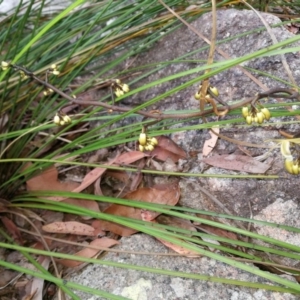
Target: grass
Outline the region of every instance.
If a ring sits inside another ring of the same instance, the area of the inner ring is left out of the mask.
[[[142,104],[110,115],[102,105],[81,106],[71,117],[72,123],[58,128],[53,122],[53,117],[72,101],[56,93],[44,96],[46,86],[31,79],[22,80],[19,70],[11,68],[0,73],[1,98],[0,103],[1,118],[0,123],[0,182],[1,198],[9,201],[0,212],[7,217],[19,213],[21,208],[32,212],[38,209],[53,211],[111,221],[133,228],[139,231],[164,240],[271,281],[274,285],[245,282],[223,278],[135,266],[76,256],[76,260],[185,278],[189,278],[289,293],[299,294],[300,288],[298,284],[245,263],[269,264],[297,275],[299,271],[286,266],[264,261],[259,253],[267,253],[278,257],[299,260],[299,247],[234,226],[196,217],[196,213],[265,226],[277,227],[293,232],[300,232],[297,228],[233,216],[181,207],[174,207],[88,194],[57,191],[41,192],[23,191],[26,181],[55,163],[68,166],[95,167],[136,172],[137,168],[122,166],[118,167],[84,162],[84,158],[101,149],[131,145],[137,140],[142,128],[148,127],[147,135],[153,136],[197,129],[210,128],[214,126],[246,126],[241,114],[241,106],[246,104],[242,101],[235,102],[228,114],[230,118],[190,126],[189,121],[199,118],[199,111],[187,111],[165,112],[165,119],[154,122],[155,118],[146,118],[134,126],[120,124],[124,120],[137,116],[143,111],[184,89],[191,89],[193,85],[242,63],[258,57],[289,53],[299,50],[292,45],[300,39],[299,35],[248,55],[209,64],[197,62],[200,66],[139,86],[138,82],[170,64],[191,62],[188,54],[171,61],[146,66],[136,69],[122,69],[127,59],[146,51],[166,33],[170,33],[181,26],[181,22],[156,1],[145,0],[132,3],[121,1],[88,2],[84,0],[73,1],[66,9],[53,13],[45,13],[48,2],[30,0],[26,6],[21,4],[0,21],[1,60],[26,68],[41,80],[52,85],[62,93],[81,97],[87,91],[103,85],[100,101],[113,106],[110,83],[119,77],[124,82],[138,87],[115,100],[117,105],[121,100],[178,78],[185,80],[183,84],[165,92]],[[155,211],[191,221],[205,224],[239,234],[242,238],[237,240],[185,230],[177,227],[162,225],[96,212],[68,204],[48,200],[48,196],[61,196],[112,203]],[[51,273],[36,262],[34,255],[48,255],[61,258],[75,258],[70,255],[25,247],[17,243],[2,229],[1,234],[5,242],[0,242],[0,248],[20,251],[39,271],[34,271],[0,260],[1,266],[53,282],[73,299],[79,299],[72,290],[82,291],[109,299],[120,299],[124,298],[66,281],[58,276],[58,272]],[[199,177],[273,179],[278,175],[242,175],[179,173],[144,169],[141,173],[172,176]],[[193,10],[184,10],[189,4],[185,1],[174,0],[165,2],[188,22],[210,10],[211,4],[207,2]],[[275,117],[299,115],[298,109],[292,112],[285,111],[286,103],[266,105]],[[46,73],[53,64],[57,64],[60,73],[57,77]],[[82,130],[70,140],[67,134],[74,130]],[[200,239],[204,237],[218,241],[218,245]],[[250,251],[241,251],[238,247],[257,250],[253,255]],[[222,1],[217,7],[225,7],[230,1]],[[209,107],[202,115],[214,115]],[[239,261],[233,257],[244,258],[245,262]],[[273,125],[271,120],[262,126]],[[251,238],[253,242],[247,242],[243,239]],[[206,46],[197,51],[206,51]],[[282,84],[281,79],[272,77]],[[68,161],[72,156],[78,159]],[[287,86],[294,86],[286,81]],[[180,129],[173,126],[180,124]],[[292,119],[288,124],[294,124]]]

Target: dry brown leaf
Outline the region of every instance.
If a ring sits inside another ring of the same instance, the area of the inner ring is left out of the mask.
[[[113,246],[117,244],[119,244],[119,242],[113,239],[112,239],[104,237],[102,238],[93,240],[89,245],[99,247],[108,248]],[[77,256],[89,258],[92,258],[96,256],[100,250],[88,248],[88,247],[80,251],[75,254]],[[83,263],[79,261],[66,259],[57,259],[56,261],[66,267],[76,267]]]
[[[73,190],[73,192],[78,193],[82,191],[93,183],[100,177],[101,177],[106,170],[106,168],[96,168],[86,174],[81,184],[77,188]]]
[[[205,224],[198,224],[200,225],[196,225],[195,227],[209,234],[210,234],[222,237],[228,238],[234,240],[238,240],[237,234],[234,233],[220,228],[215,227]]]
[[[100,168],[100,167],[94,169],[88,173],[87,173],[82,182],[79,186],[75,188],[72,192],[77,193],[79,193],[92,184],[98,179],[105,173],[107,169],[105,168]],[[106,164],[110,165],[129,164],[146,156],[148,156],[146,154],[139,151],[132,151],[120,155],[112,160],[108,163]],[[57,197],[53,200],[57,201],[61,201],[67,198],[59,197]]]
[[[198,257],[202,256],[198,253],[191,250],[185,249],[184,247],[177,245],[176,245],[172,243],[159,238],[156,239],[158,240],[167,247],[180,254],[189,257]],[[178,241],[181,241],[179,238]]]
[[[8,218],[5,216],[1,217],[1,219],[3,224],[11,236],[14,240],[16,242],[21,245],[23,245],[23,241],[22,236],[19,230],[13,221]]]
[[[106,176],[108,176],[118,180],[122,182],[127,183],[129,180],[129,176],[128,172],[123,171],[119,170],[109,170],[106,172]]]
[[[180,228],[192,231],[197,231],[192,223],[188,220],[187,220],[177,217],[166,215],[162,214],[164,215],[161,215],[156,218],[156,222],[160,224],[177,227]]]
[[[202,154],[203,152],[203,156],[208,156],[214,148],[217,142],[218,138],[217,134],[216,136],[211,130],[209,132],[211,136],[212,137],[208,140],[206,140],[204,144]],[[213,128],[214,131],[219,134],[220,130],[219,127],[217,127]]]
[[[157,185],[151,188],[141,188],[135,191],[129,193],[123,198],[127,199],[140,201],[145,202],[164,204],[171,205],[176,205],[179,199],[180,195],[180,191],[178,183],[172,183],[174,184]],[[140,209],[121,205],[113,204],[105,210],[105,213],[121,216],[128,217],[141,220],[143,219],[143,211]],[[93,226],[105,231],[110,231],[122,236],[127,236],[132,234],[137,231],[108,221],[98,220]],[[151,212],[152,220],[157,217],[161,213]]]
[[[100,234],[100,236],[103,231],[110,231],[121,236],[127,237],[137,232],[137,230],[132,229],[119,224],[118,224],[111,222],[100,220],[96,220],[94,221],[93,221],[92,225],[95,229],[95,233]]]
[[[91,210],[95,212],[100,212],[99,205],[97,201],[89,200],[80,199],[68,198],[69,199],[64,199],[62,202],[74,205],[79,207],[83,207],[83,208]],[[91,217],[83,217],[83,219],[88,220],[86,219],[91,219]]]
[[[143,158],[148,156],[147,154],[139,151],[131,151],[122,154],[115,159],[114,158],[113,164],[116,165],[123,165],[123,164],[127,165],[137,161]]]
[[[260,162],[254,158],[242,155],[231,154],[229,155],[217,155],[207,158],[203,159],[203,163],[204,162],[215,167],[223,168],[224,169],[240,171],[251,173],[255,173],[262,174],[266,172],[271,166],[272,165]]]
[[[74,221],[70,221],[68,222],[55,222],[42,226],[42,229],[47,232],[54,233],[62,233],[67,234],[67,233],[71,234],[80,235],[90,236],[94,236],[94,229],[92,226],[82,223]]]
[[[79,185],[78,183],[69,181],[63,182],[58,181],[58,173],[57,169],[53,166],[40,173],[36,176],[28,180],[27,180],[26,184],[28,192],[29,191],[48,191],[52,190],[59,191],[71,191],[75,189]]]
[[[103,193],[100,186],[101,181],[101,177],[100,177],[95,181],[94,186],[94,195],[102,196],[103,194]]]
[[[179,159],[183,159],[186,158],[186,154],[184,150],[181,148],[173,141],[167,137],[163,136],[158,136],[160,137],[157,137],[158,142],[158,146],[155,147],[153,151],[151,151],[151,155],[155,157],[157,159],[162,161],[166,161],[168,158],[174,161],[174,162],[178,162]]]
[[[193,225],[197,228],[205,232],[210,234],[215,235],[222,237],[226,237],[226,238],[238,240],[237,234],[214,226],[202,223],[194,222]],[[208,220],[222,224],[224,223],[218,221],[213,217],[208,215],[202,214],[197,213],[196,216],[203,219]]]
[[[27,297],[26,299],[38,300],[42,300],[43,299],[43,295],[44,279],[38,278],[39,277],[34,277],[32,282],[30,282],[31,286],[30,290],[29,295],[25,296]],[[38,259],[39,264],[46,270],[48,270],[51,260],[49,257],[41,256]]]

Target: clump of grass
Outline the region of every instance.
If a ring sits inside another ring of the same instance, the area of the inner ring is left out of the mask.
[[[169,134],[180,129],[171,126],[180,122],[184,124],[180,130],[192,130],[193,126],[184,123],[204,115],[213,114],[214,110],[210,108],[203,112],[194,111],[182,112],[167,112],[164,121],[147,119],[132,126],[110,127],[120,121],[138,114],[148,107],[183,89],[248,60],[266,55],[274,55],[293,51],[293,47],[281,49],[299,40],[298,36],[242,57],[202,66],[169,76],[130,91],[125,87],[154,72],[173,61],[163,63],[159,66],[150,66],[150,70],[131,78],[131,69],[115,72],[129,58],[151,47],[161,36],[161,32],[170,32],[182,24],[161,5],[155,1],[105,1],[92,3],[82,0],[75,1],[65,10],[53,14],[45,13],[46,1],[40,1],[40,5],[34,5],[35,1],[31,0],[26,7],[20,3],[16,10],[0,21],[0,28],[2,61],[7,62],[0,75],[1,102],[0,139],[1,144],[0,163],[1,197],[11,202],[2,213],[10,213],[19,208],[52,210],[111,221],[127,226],[184,247],[188,249],[270,280],[278,285],[271,286],[208,276],[158,270],[90,259],[75,258],[86,262],[99,263],[186,278],[192,278],[298,294],[300,290],[297,284],[228,257],[233,254],[243,258],[248,262],[261,263],[261,256],[231,249],[230,245],[250,248],[280,256],[298,260],[299,247],[259,235],[246,230],[196,217],[194,213],[209,214],[202,211],[149,204],[121,199],[55,191],[51,193],[21,192],[27,180],[54,163],[94,167],[99,165],[83,163],[83,156],[101,148],[108,148],[137,141],[142,128],[148,127],[151,135]],[[225,247],[199,240],[205,235],[169,226],[155,225],[140,221],[99,213],[54,201],[46,200],[46,196],[60,196],[114,203],[146,209],[218,227],[258,240],[268,242],[267,246],[208,235],[209,238],[224,242]],[[48,255],[55,257],[68,258],[73,257],[62,253],[51,253],[17,245],[2,231],[7,243],[0,243],[0,247],[18,250],[39,269],[36,273],[0,260],[0,265],[53,282],[74,299],[79,299],[70,289],[76,289],[115,300],[113,295],[64,281],[50,273],[34,262],[31,254]],[[140,105],[123,111],[115,105],[118,101],[159,84],[194,73],[194,78]],[[230,106],[231,119],[197,125],[197,128],[211,128],[215,125],[223,126],[242,122],[241,107],[246,103],[238,102]],[[165,1],[188,21],[209,9],[208,3],[194,10],[184,10],[189,4],[185,1]],[[102,86],[105,90],[101,102],[83,106],[84,100],[72,96],[84,97],[83,92]],[[210,213],[214,216],[271,226],[277,225],[225,215]],[[64,108],[71,104],[79,106],[65,123]],[[75,129],[81,132],[73,140],[63,139],[65,134]],[[174,173],[142,170],[146,174],[179,175]],[[298,270],[293,270],[284,265],[280,267],[298,275]],[[219,250],[221,254],[206,250],[203,246]],[[274,115],[286,115],[285,110],[277,110]],[[206,176],[202,174],[180,174],[180,176]],[[113,107],[118,114],[111,114],[106,110]],[[284,227],[290,231],[299,232],[298,228]],[[82,127],[96,121],[98,126]],[[72,157],[78,157],[78,161],[67,161]],[[198,71],[211,70],[199,76]],[[124,171],[131,168],[118,167]],[[274,244],[279,249],[273,250]],[[102,138],[98,139],[100,131]]]

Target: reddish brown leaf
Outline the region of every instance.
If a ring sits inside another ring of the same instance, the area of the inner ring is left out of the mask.
[[[166,161],[168,158],[174,161],[174,162],[178,162],[179,159],[183,159],[186,158],[186,154],[184,150],[177,145],[177,144],[167,137],[163,136],[158,136],[160,137],[157,137],[158,142],[158,146],[155,147],[153,151],[151,151],[151,155],[152,155],[157,159],[162,161]]]
[[[197,231],[192,223],[188,220],[187,220],[177,217],[166,215],[161,215],[156,218],[156,222],[160,224],[177,227],[180,228],[192,231]]]
[[[22,236],[19,230],[13,221],[8,218],[5,216],[1,217],[1,219],[3,224],[7,230],[10,234],[13,239],[21,245],[23,244],[23,241]]]
[[[74,221],[70,221],[68,222],[55,222],[42,226],[42,229],[47,232],[56,233],[68,233],[77,235],[94,236],[94,229],[92,226],[82,223]]]
[[[104,195],[103,194],[103,193],[100,186],[101,181],[101,177],[100,177],[95,181],[94,186],[94,194],[100,196]]]
[[[250,173],[255,173],[262,174],[266,172],[270,167],[271,165],[264,163],[260,162],[254,158],[242,155],[231,154],[229,155],[216,155],[209,158],[207,158],[203,159],[203,163],[204,162],[215,167],[223,168],[224,169],[242,171]]]
[[[100,168],[100,167],[94,169],[87,174],[86,175],[83,180],[81,184],[73,190],[72,191],[76,193],[80,192],[92,184],[98,179],[105,173],[107,169],[105,168]],[[133,152],[128,152],[120,155],[112,160],[108,163],[106,164],[110,165],[129,164],[146,156],[146,154],[138,151],[131,151]],[[57,197],[53,200],[57,201],[61,201],[66,198],[61,197]],[[98,192],[100,193],[99,189]]]
[[[168,241],[162,240],[164,239],[157,238],[159,241],[167,247],[180,254],[189,257],[199,257],[200,255],[200,254],[191,250],[189,250],[183,247],[172,243]],[[179,242],[182,240],[178,239]]]
[[[110,231],[121,236],[127,237],[137,232],[137,230],[132,229],[116,223],[100,220],[95,220],[92,224],[92,225],[95,229],[95,232],[99,234],[100,233],[104,231]]]
[[[82,182],[77,188],[72,191],[78,193],[85,189],[86,188],[94,182],[100,177],[101,177],[106,170],[105,168],[96,168],[94,169],[88,173],[87,173]]]
[[[46,190],[51,191],[49,190],[64,191],[71,191],[75,189],[79,184],[75,182],[62,182],[58,181],[58,173],[57,169],[53,166],[42,172],[36,176],[30,179],[26,182],[28,192],[29,191],[39,191]]]
[[[207,233],[214,235],[231,239],[236,240],[238,240],[237,236],[235,233],[219,228],[215,227],[205,224],[198,224],[200,225],[196,225],[195,227]]]
[[[103,238],[94,240],[88,245],[101,248],[108,248],[120,243],[118,241],[104,237]],[[81,257],[92,258],[97,255],[100,250],[101,252],[101,249],[94,249],[86,247],[82,250],[76,253],[75,255]],[[64,259],[55,260],[66,267],[76,267],[83,263],[82,262],[74,260]]]
[[[157,185],[151,188],[141,188],[135,191],[129,193],[123,198],[145,202],[156,203],[171,205],[176,205],[179,199],[180,195],[180,191],[179,187],[177,183],[166,185]],[[143,219],[143,211],[140,209],[121,205],[113,204],[105,210],[106,213],[115,215],[128,217],[136,219]],[[97,224],[97,227],[105,231],[110,231],[123,236],[127,236],[132,234],[136,232],[136,231],[120,225],[111,222],[99,220]],[[152,212],[151,214],[152,220],[161,213]]]
[[[120,165],[124,164],[127,165],[137,161],[149,155],[146,155],[148,154],[138,151],[130,151],[132,152],[127,152],[122,154],[113,161],[113,164],[116,165]]]
[[[62,202],[74,205],[79,207],[83,207],[83,208],[91,210],[95,212],[100,212],[99,206],[97,201],[89,200],[78,199],[68,198],[69,199],[64,199]],[[84,219],[90,219],[90,217],[84,217]]]
[[[127,172],[119,170],[109,170],[106,172],[106,176],[108,176],[118,180],[122,182],[127,183],[129,180],[129,174]]]

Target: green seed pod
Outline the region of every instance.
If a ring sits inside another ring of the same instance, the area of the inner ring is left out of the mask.
[[[215,87],[210,86],[209,89],[212,94],[216,96],[219,96],[219,92],[217,88]]]
[[[249,108],[246,106],[242,108],[242,114],[244,118],[248,118],[247,117],[249,114]]]
[[[265,116],[262,112],[258,112],[257,115],[257,122],[258,124],[262,124],[265,118]]]
[[[290,142],[287,140],[285,140],[281,142],[281,153],[284,158],[290,157],[291,155],[290,146]]]
[[[246,123],[249,125],[253,124],[252,123],[252,118],[249,114],[246,118]]]
[[[139,146],[139,151],[144,152],[145,149],[144,146],[140,145]]]
[[[139,141],[138,139],[140,145],[145,146],[147,142],[147,138],[146,133],[141,133],[139,137]]]
[[[262,108],[261,111],[264,115],[266,120],[269,120],[271,118],[271,114],[269,110],[266,108]]]
[[[285,168],[288,173],[293,174],[293,165],[294,165],[292,160],[290,160],[286,159],[284,163]]]

